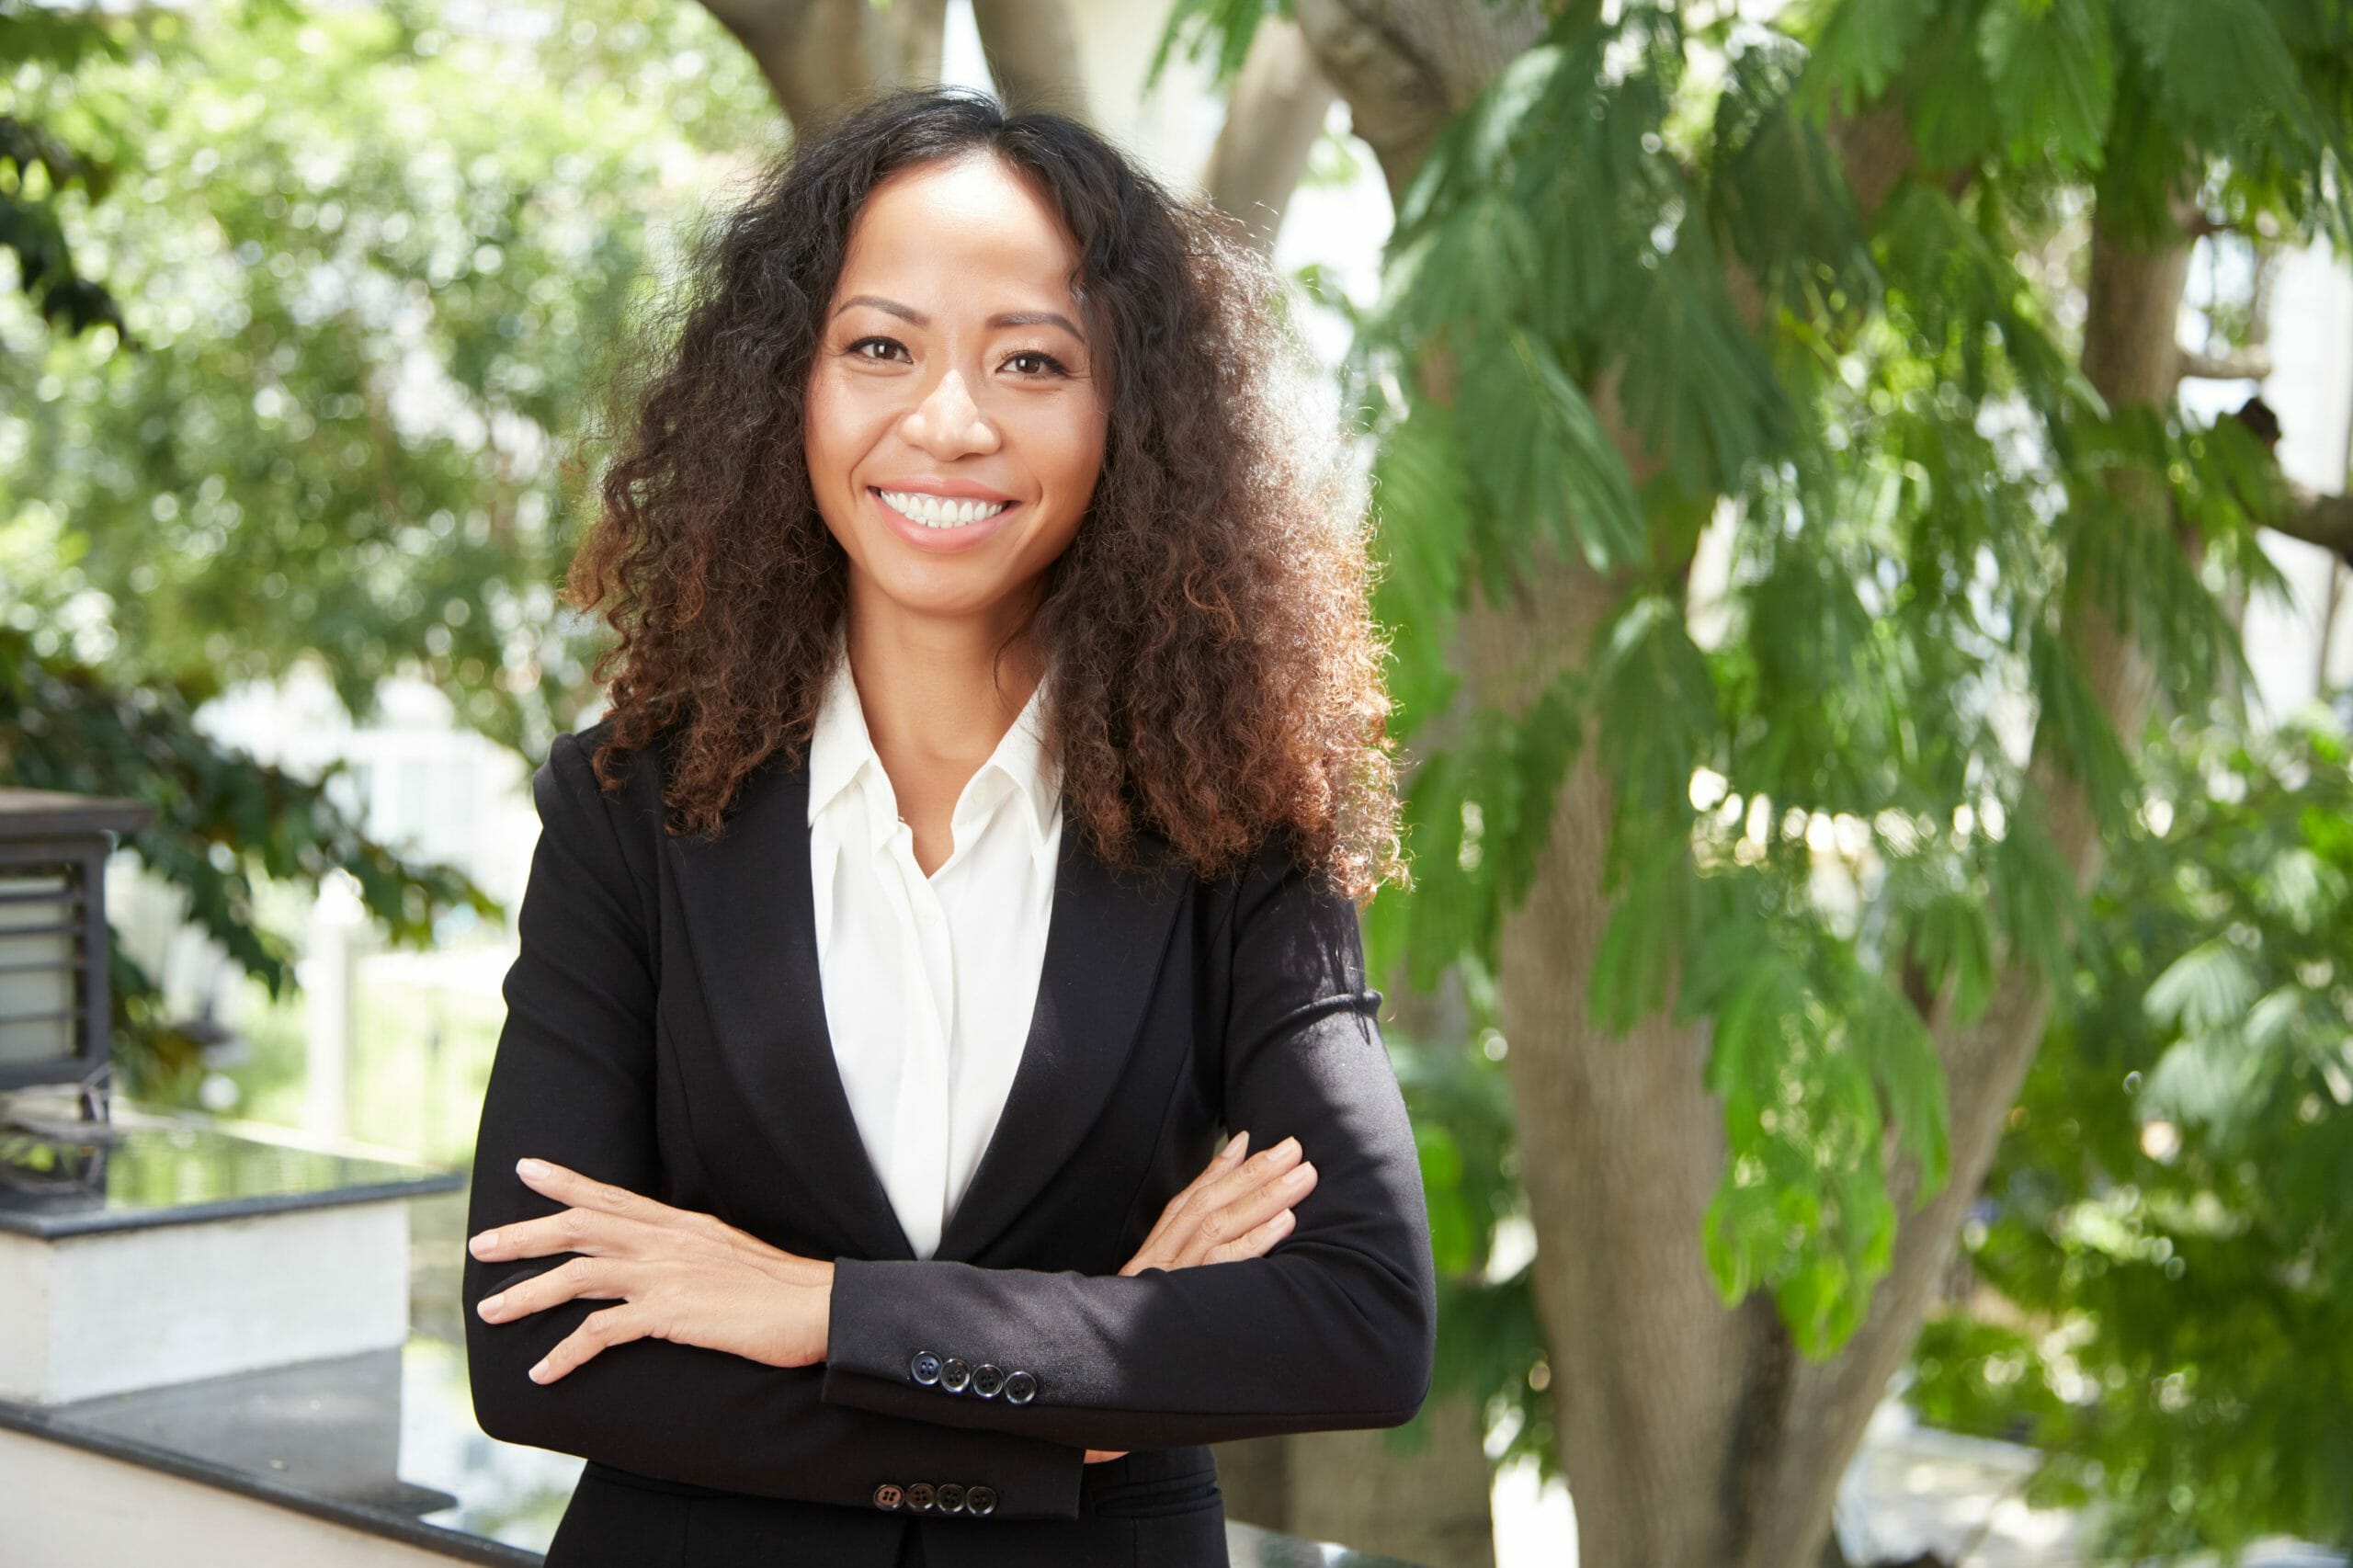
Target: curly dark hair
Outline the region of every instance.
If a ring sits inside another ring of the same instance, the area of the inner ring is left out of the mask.
[[[1238,869],[1279,830],[1290,833],[1294,861],[1363,903],[1384,881],[1404,881],[1381,636],[1370,616],[1362,494],[1336,426],[1319,421],[1313,361],[1299,345],[1274,271],[1229,219],[1169,193],[1087,126],[1051,112],[1009,116],[979,94],[935,88],[883,96],[762,165],[745,198],[707,217],[688,245],[687,286],[645,318],[608,392],[617,449],[599,483],[602,510],[572,562],[563,598],[604,615],[619,636],[592,671],[609,685],[608,740],[593,759],[600,784],[620,784],[616,756],[665,738],[671,830],[718,835],[741,780],[779,748],[796,767],[813,733],[847,592],[847,558],[816,510],[803,448],[806,389],[856,215],[881,179],[912,165],[986,153],[1034,181],[1074,236],[1081,260],[1074,278],[1108,415],[1105,450],[1092,501],[1026,630],[1053,673],[1045,738],[1063,764],[1066,811],[1108,863],[1132,867],[1139,831],[1155,833],[1204,881]]]

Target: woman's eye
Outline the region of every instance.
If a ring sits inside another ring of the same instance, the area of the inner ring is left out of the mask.
[[[1067,369],[1054,357],[1042,351],[1026,350],[1008,355],[1005,364],[1025,379],[1068,375]],[[848,356],[878,363],[894,362],[897,357],[906,355],[905,347],[896,340],[884,336],[869,336],[851,341],[843,351]]]

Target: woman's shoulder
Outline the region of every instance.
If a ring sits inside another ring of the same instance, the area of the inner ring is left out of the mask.
[[[532,782],[544,820],[551,808],[561,812],[571,830],[617,843],[640,878],[650,875],[650,866],[641,864],[645,848],[631,841],[642,835],[631,830],[635,826],[659,824],[663,813],[661,776],[663,743],[659,737],[644,747],[615,750],[606,771],[612,777],[610,785],[598,774],[597,762],[614,739],[615,722],[608,715],[581,729],[558,733]]]
[[[642,747],[615,749],[608,769],[614,781],[609,787],[597,770],[597,758],[610,747],[616,737],[616,720],[608,713],[584,728],[557,733],[551,746],[545,766],[568,784],[593,789],[603,794],[635,793],[649,788],[658,796],[665,742],[660,733]]]

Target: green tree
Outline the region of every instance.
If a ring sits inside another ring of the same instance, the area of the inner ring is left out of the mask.
[[[2100,1496],[2109,1551],[2133,1558],[2244,1545],[2265,1533],[2353,1542],[2353,1250],[2343,1203],[2353,1184],[2353,760],[2341,719],[2318,718],[2256,737],[2218,728],[2153,754],[2140,827],[2121,843],[2095,894],[2086,942],[1987,1185],[1991,1211],[1968,1238],[1974,1272],[2013,1312],[1932,1319],[1916,1355],[1915,1403],[1947,1425],[2035,1441],[2051,1454],[2034,1491],[2049,1502]]]
[[[1374,408],[1400,696],[1424,762],[1412,788],[1419,889],[1375,910],[1376,951],[1425,982],[1451,961],[1491,976],[1515,1094],[1559,1445],[1588,1563],[1811,1563],[1824,1544],[1835,1485],[1873,1406],[1911,1348],[2086,926],[2078,896],[2131,825],[2147,725],[2226,699],[2240,651],[2219,595],[2267,581],[2257,527],[2325,535],[2345,509],[2290,495],[2252,428],[2184,417],[2177,328],[2192,244],[2228,233],[2353,238],[2345,173],[2353,100],[2353,17],[2342,6],[1855,3],[1749,19],[1665,8],[1378,7],[1382,50],[1318,49],[1399,197],[1383,299],[1360,338],[1360,393]],[[1366,8],[1298,3],[1308,38],[1361,42]],[[1702,540],[1728,549],[1728,573],[1697,571]],[[1404,83],[1403,114],[1362,113]]]
[[[351,872],[389,938],[422,944],[452,904],[497,913],[475,887],[446,869],[414,865],[367,839],[320,790],[204,741],[191,715],[233,685],[316,665],[363,722],[385,676],[403,672],[438,683],[470,726],[533,756],[591,699],[588,634],[555,605],[567,521],[585,480],[569,448],[593,442],[613,322],[639,305],[661,265],[676,190],[772,127],[755,71],[705,17],[628,1],[570,6],[538,36],[460,31],[428,5],[319,14],[262,0],[193,12],[101,20],[15,8],[0,18],[0,48],[14,50],[12,133],[37,124],[49,183],[2,212],[56,256],[89,258],[125,306],[123,323],[62,311],[73,288],[23,267],[27,293],[0,320],[0,774],[19,784],[140,797],[157,807],[157,825],[130,846],[188,896],[193,918],[274,994],[291,984],[286,941],[255,923],[250,879]],[[131,1088],[172,1094],[192,1084],[197,1043],[166,1017],[148,979],[123,963],[117,970],[118,1054]],[[113,173],[59,188],[74,169]]]

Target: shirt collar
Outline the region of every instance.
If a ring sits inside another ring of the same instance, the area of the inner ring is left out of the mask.
[[[810,743],[808,821],[813,822],[870,766],[881,767],[863,713],[845,647],[837,641],[831,672]],[[1051,676],[1042,679],[981,769],[1001,771],[1029,804],[1023,814],[1030,826],[1033,845],[1041,845],[1061,805],[1061,774],[1058,760],[1046,753],[1043,717]]]

